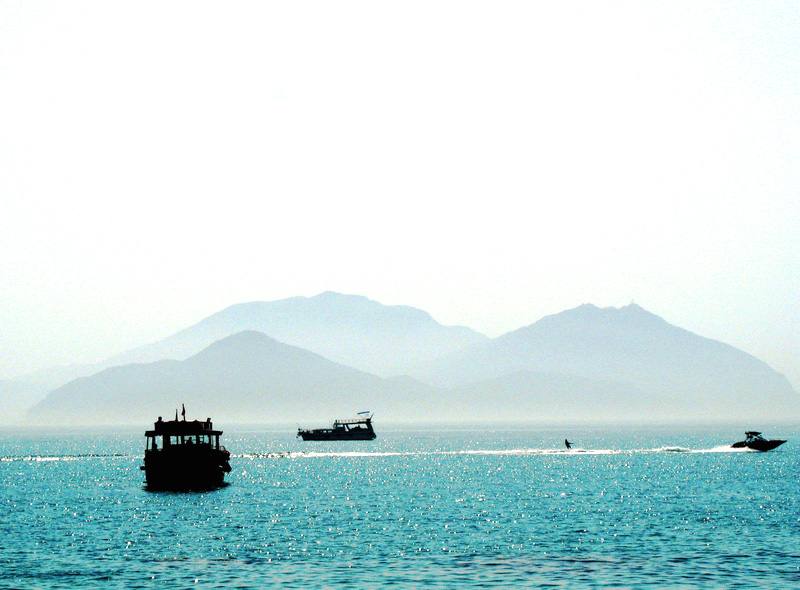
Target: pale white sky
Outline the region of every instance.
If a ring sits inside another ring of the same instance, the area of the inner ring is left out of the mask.
[[[107,2],[24,1],[0,3],[0,377],[12,377],[52,364],[91,362],[173,333],[233,303],[336,291],[426,309],[441,323],[466,325],[494,336],[583,303],[618,307],[634,301],[671,323],[754,353],[800,385],[800,2],[435,2]]]

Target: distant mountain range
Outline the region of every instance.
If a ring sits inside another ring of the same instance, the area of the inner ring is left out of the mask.
[[[273,418],[295,419],[299,408],[305,408],[304,414],[319,418],[344,409],[367,407],[371,393],[382,388],[382,378],[335,363],[309,351],[281,343],[259,332],[245,331],[221,339],[194,356],[182,361],[168,360],[112,367],[92,376],[75,380],[53,391],[33,411],[33,415],[61,423],[74,421],[76,417],[90,422],[101,421],[110,417],[117,421],[123,418],[151,421],[154,413],[168,413],[184,404],[217,420],[232,421]]]
[[[411,367],[445,357],[470,345],[489,341],[488,337],[468,328],[443,326],[424,311],[406,306],[386,306],[362,296],[326,292],[313,297],[295,297],[269,302],[252,302],[233,305],[159,342],[143,346],[108,360],[113,365],[169,359],[183,360],[199,352],[217,340],[245,330],[259,331],[281,342],[309,350],[336,362],[386,377],[408,373]]]
[[[385,306],[364,297],[327,292],[314,297],[234,305],[166,339],[112,358],[77,378],[57,387],[27,413],[30,421],[47,423],[146,422],[185,404],[204,417],[227,421],[309,422],[373,409],[385,421],[440,419],[463,420],[766,420],[800,418],[800,399],[787,380],[758,359],[728,345],[692,334],[634,305],[616,309],[586,305],[551,316],[493,340],[468,328],[441,326],[427,312],[404,306]]]
[[[787,379],[753,356],[726,344],[699,336],[671,324],[634,304],[618,309],[586,305],[554,315],[485,343],[478,344],[430,365],[427,370],[414,376],[430,384],[450,388],[461,388],[472,383],[468,389],[486,391],[493,387],[514,395],[537,392],[536,399],[541,400],[554,391],[562,391],[560,406],[581,398],[576,394],[585,389],[584,401],[576,411],[614,419],[624,410],[631,415],[651,418],[720,419],[761,416],[776,419],[800,416],[800,399]]]

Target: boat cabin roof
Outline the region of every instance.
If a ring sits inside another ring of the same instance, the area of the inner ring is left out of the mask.
[[[174,435],[221,435],[222,431],[213,429],[212,423],[210,419],[204,422],[196,420],[192,421],[187,421],[183,420],[179,421],[175,420],[169,421],[159,421],[154,424],[154,429],[145,432],[145,436],[150,437],[165,435],[167,436]]]
[[[358,424],[371,423],[371,416],[366,417],[362,417],[349,419],[338,419],[334,421],[334,425],[341,425]]]

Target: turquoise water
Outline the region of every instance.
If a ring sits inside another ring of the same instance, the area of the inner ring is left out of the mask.
[[[3,549],[0,559],[0,588],[347,588],[671,588],[800,588],[800,427],[776,426],[764,434],[790,442],[767,454],[731,450],[723,445],[742,438],[734,428],[585,428],[410,429],[380,429],[378,441],[357,443],[301,442],[289,431],[219,426],[225,430],[224,442],[233,454],[229,486],[207,493],[153,493],[145,490],[141,462],[145,430],[64,432],[8,429],[0,431],[0,527]],[[571,452],[562,448],[565,435],[576,444]]]

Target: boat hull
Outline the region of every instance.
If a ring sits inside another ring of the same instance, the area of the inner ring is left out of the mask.
[[[761,452],[765,452],[773,449],[785,443],[787,441],[777,439],[773,440],[740,441],[731,445],[732,448],[746,448]]]
[[[170,491],[203,490],[218,488],[225,485],[224,475],[231,470],[229,463],[220,453],[171,453],[167,451],[155,451],[147,454],[142,468],[145,472],[147,489],[155,491],[166,490]]]
[[[305,441],[328,441],[367,440],[374,440],[376,436],[375,432],[355,433],[351,432],[346,434],[328,431],[299,431],[298,435]]]

